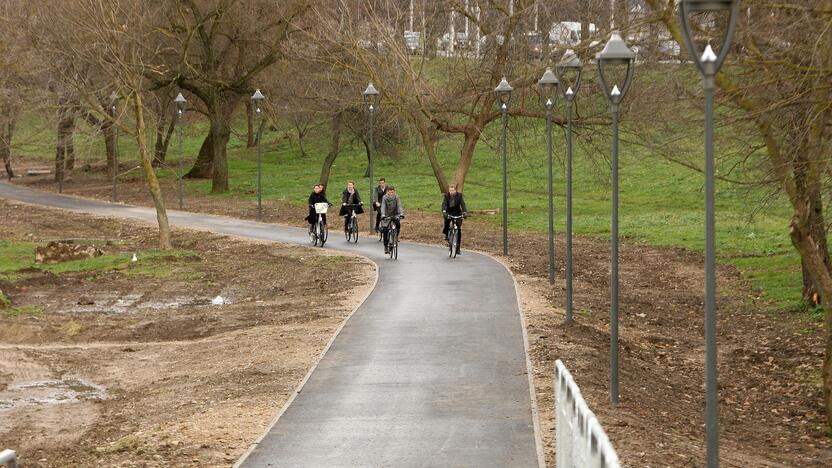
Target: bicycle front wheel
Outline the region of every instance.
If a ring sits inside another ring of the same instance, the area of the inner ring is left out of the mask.
[[[449,233],[449,258],[456,258],[457,253],[458,241],[458,230],[454,228]]]
[[[398,232],[396,229],[392,234],[392,238],[391,240],[392,242],[390,250],[390,255],[391,259],[397,259],[398,255]]]
[[[326,224],[321,220],[320,222],[319,220],[319,229],[320,245],[322,248],[327,240],[328,235],[327,228]]]

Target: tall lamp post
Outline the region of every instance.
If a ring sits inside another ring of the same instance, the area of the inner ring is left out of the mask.
[[[558,93],[559,81],[556,75],[552,72],[551,68],[546,68],[545,72],[538,82],[540,94],[540,98],[546,110],[547,129],[548,163],[548,228],[549,232],[548,255],[548,277],[550,284],[554,284],[555,278],[555,259],[554,236],[554,218],[553,195],[553,155],[552,132],[552,118],[553,110]]]
[[[117,180],[119,169],[118,142],[119,132],[118,125],[115,124],[117,113],[117,102],[119,98],[118,94],[114,90],[109,97],[111,114],[114,121],[114,139],[113,158],[112,181],[112,202],[118,202],[118,197]]]
[[[258,88],[254,93],[251,97],[252,105],[255,115],[257,129],[256,138],[257,154],[258,176],[258,194],[257,217],[257,221],[262,221],[262,152],[261,145],[262,123],[262,107],[265,97]]]
[[[572,172],[573,150],[572,146],[573,122],[573,101],[580,87],[581,82],[583,65],[573,50],[568,49],[556,67],[558,79],[561,84],[560,89],[566,99],[567,117],[567,183],[566,208],[566,320],[571,321],[573,317],[573,263],[572,240]]]
[[[635,54],[626,44],[618,31],[613,31],[609,40],[602,51],[596,56],[599,69],[600,80],[604,93],[610,101],[612,106],[612,160],[611,165],[612,175],[611,179],[612,185],[611,256],[611,315],[610,319],[611,327],[611,340],[610,344],[611,364],[610,384],[611,400],[613,404],[619,403],[618,385],[619,381],[618,370],[618,243],[618,197],[619,193],[618,178],[618,135],[620,104],[629,89],[632,79],[634,68]],[[623,83],[613,83],[612,90],[607,75],[608,67],[626,67],[626,73]]]
[[[715,227],[714,155],[713,142],[713,117],[715,78],[730,49],[736,27],[738,7],[739,2],[734,0],[682,0],[679,6],[679,18],[682,28],[684,40],[689,53],[699,69],[703,79],[705,103],[705,207],[705,327],[706,353],[705,360],[706,394],[705,417],[706,425],[707,467],[716,468],[719,464],[718,392],[717,367],[716,318]],[[721,47],[718,56],[709,43],[701,54],[694,41],[690,20],[690,13],[727,12],[729,16],[728,25],[724,33]]]
[[[181,93],[179,93],[174,100],[177,108],[178,143],[179,157],[178,180],[179,209],[183,211],[184,205],[184,189],[183,184],[184,162],[183,139],[183,119],[187,101]]]
[[[507,126],[508,110],[510,105],[513,88],[510,86],[505,77],[503,77],[495,89],[496,98],[502,115],[502,195],[503,207],[502,211],[503,217],[503,254],[508,256],[508,241],[507,218],[507,153],[506,149],[507,133]]]
[[[374,211],[375,193],[373,168],[374,146],[373,133],[374,121],[374,114],[377,109],[380,98],[380,94],[371,82],[362,94],[364,103],[368,106],[368,127],[369,149],[368,174],[370,185],[370,208],[369,219],[370,225],[369,232],[372,233],[374,228],[374,219],[375,221]]]

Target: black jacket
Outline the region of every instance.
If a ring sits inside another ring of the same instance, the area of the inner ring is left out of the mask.
[[[313,191],[310,195],[308,201],[310,205],[314,205],[316,203],[329,203],[324,192],[316,193]]]
[[[458,216],[467,211],[462,193],[458,192],[452,197],[449,193],[445,193],[443,197],[442,211],[452,215]]]
[[[339,214],[340,216],[344,216],[349,214],[349,207],[343,205],[345,203],[350,204],[350,193],[345,189],[342,194],[342,205]],[[362,203],[358,190],[354,190],[352,204],[359,205],[354,208],[357,215],[365,212],[360,204]]]
[[[375,201],[380,205],[382,201],[383,196],[386,194],[387,186],[384,186],[386,187],[382,189],[380,185],[376,187],[376,199]]]

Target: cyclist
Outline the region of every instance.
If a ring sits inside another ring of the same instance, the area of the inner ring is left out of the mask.
[[[446,241],[448,240],[448,233],[451,220],[448,215],[459,216],[467,216],[467,211],[462,193],[457,191],[457,186],[453,184],[449,186],[448,193],[444,194],[441,208],[444,219],[443,234]],[[461,232],[462,218],[456,221],[460,227],[457,248],[457,254],[459,255],[461,247],[461,240],[462,236]]]
[[[363,213],[363,204],[360,198],[359,192],[355,188],[354,181],[350,180],[342,194],[342,204],[339,215],[344,217],[345,220],[344,225],[344,231],[347,232],[348,230],[351,213],[353,209],[357,215]]]
[[[381,212],[380,210],[382,199],[386,193],[387,189],[386,182],[384,178],[379,178],[379,184],[376,188],[375,200],[373,201],[375,205],[376,213],[375,227],[375,231],[378,232],[379,228],[379,224],[381,219]]]
[[[380,212],[382,218],[389,218],[389,223],[395,223],[397,230],[401,233],[401,226],[400,219],[405,217],[402,203],[393,186],[388,186],[386,193],[381,200]],[[385,254],[389,253],[388,238],[389,229],[383,227],[383,241],[385,249]]]
[[[313,185],[313,191],[310,195],[308,200],[309,206],[309,215],[305,218],[309,225],[309,232],[313,233],[314,226],[317,221],[317,214],[313,206],[317,203],[327,203],[331,206],[327,199],[325,194],[323,191],[323,185],[319,184]],[[322,214],[322,219],[325,225],[327,223],[326,218],[326,214]]]

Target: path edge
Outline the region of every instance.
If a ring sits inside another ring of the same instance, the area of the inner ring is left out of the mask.
[[[310,378],[337,338],[350,320],[358,311],[372,294],[375,290],[379,279],[379,266],[376,262],[369,258],[361,255],[355,255],[369,261],[374,267],[375,275],[371,287],[356,306],[342,322],[320,354],[308,371],[305,376],[292,393],[258,439],[250,444],[248,448],[238,459],[232,466],[238,468],[242,466],[248,458],[265,438],[301,392],[303,388]]]
[[[502,258],[483,251],[467,249],[469,252],[473,252],[490,258],[503,267],[511,278],[514,286],[518,312],[520,318],[523,337],[524,350],[531,403],[531,408],[538,462],[539,468],[546,468],[545,453],[545,449],[540,422],[540,414],[538,408],[534,379],[534,369],[531,361],[526,318],[521,298],[521,291],[517,280],[510,267]]]

